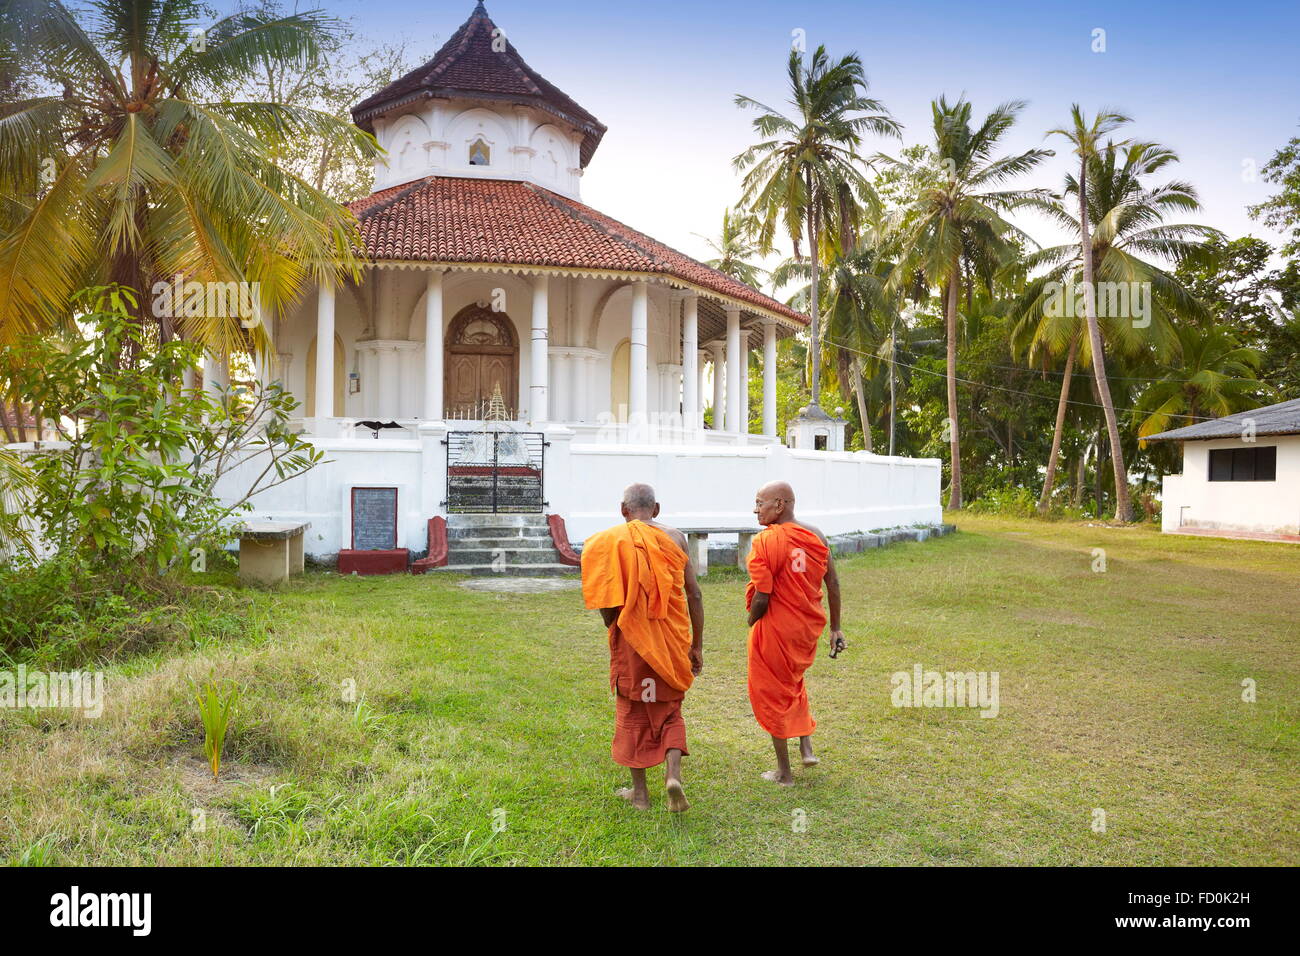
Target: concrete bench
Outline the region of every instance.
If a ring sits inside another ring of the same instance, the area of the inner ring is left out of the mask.
[[[708,570],[708,539],[710,534],[737,534],[736,566],[743,570],[747,569],[747,556],[754,536],[760,530],[750,525],[749,527],[678,528],[688,537],[688,552],[695,560],[697,576],[704,576]]]
[[[266,585],[277,585],[285,581],[292,575],[304,573],[304,532],[311,524],[304,522],[250,522],[240,530],[239,573],[241,580]]]

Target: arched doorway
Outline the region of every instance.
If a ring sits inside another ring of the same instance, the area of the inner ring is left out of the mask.
[[[509,417],[515,417],[518,392],[519,348],[512,323],[506,315],[474,304],[462,309],[453,319],[448,329],[445,348],[444,399],[447,416],[452,418],[477,419],[482,417],[495,389],[499,386]]]

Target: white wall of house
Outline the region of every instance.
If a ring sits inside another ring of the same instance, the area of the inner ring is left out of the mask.
[[[1189,527],[1287,534],[1300,534],[1300,436],[1259,436],[1252,444],[1234,439],[1185,442],[1183,448],[1183,473],[1163,478],[1162,511],[1162,531],[1170,532]],[[1209,452],[1216,449],[1277,446],[1276,481],[1209,481]]]

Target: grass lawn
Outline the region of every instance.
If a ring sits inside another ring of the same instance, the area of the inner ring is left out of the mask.
[[[132,659],[109,670],[106,714],[97,721],[53,711],[0,711],[0,859],[37,864],[1140,864],[1300,864],[1300,546],[1162,536],[1154,530],[960,516],[957,535],[842,559],[848,651],[836,662],[822,655],[808,675],[822,763],[786,790],[760,780],[771,746],[750,715],[746,695],[743,584],[734,571],[705,579],[706,669],[686,699],[688,814],[664,811],[661,776],[651,771],[653,810],[639,814],[611,795],[626,778],[609,757],[612,715],[603,630],[575,591],[523,596],[469,592],[450,576],[351,578],[314,573],[277,594],[240,591],[225,577],[216,585],[249,606],[249,638],[196,636],[194,647]],[[974,709],[893,708],[889,675],[919,663],[927,669],[1000,673],[1000,714],[986,720]],[[198,715],[186,677],[237,680],[243,690],[220,784],[203,775]],[[360,705],[340,699],[347,679],[355,680]],[[1244,678],[1256,681],[1258,702],[1242,702]],[[1093,548],[1105,549],[1106,572],[1094,572]],[[1105,833],[1093,830],[1095,807],[1106,811]]]

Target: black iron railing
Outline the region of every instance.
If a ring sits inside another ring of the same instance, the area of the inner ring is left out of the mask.
[[[542,433],[484,429],[480,431],[452,431],[444,441],[447,448],[447,496],[443,504],[449,514],[503,513],[508,514],[541,513],[545,507],[543,492],[544,455],[547,444]]]

